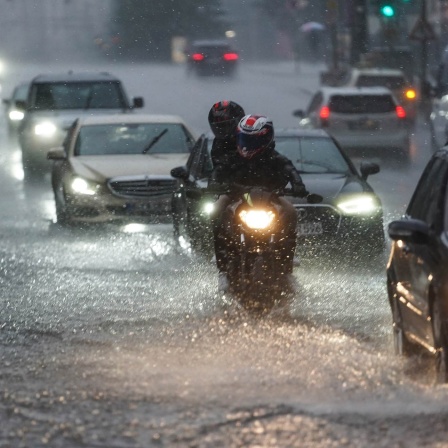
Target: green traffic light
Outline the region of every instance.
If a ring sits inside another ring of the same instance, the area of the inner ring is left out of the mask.
[[[380,10],[382,15],[389,18],[393,17],[395,15],[395,11],[393,7],[390,5],[383,5]]]

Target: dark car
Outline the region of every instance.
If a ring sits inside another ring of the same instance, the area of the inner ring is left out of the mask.
[[[324,197],[323,203],[317,204],[309,204],[304,200],[291,197],[299,216],[298,233],[299,251],[334,248],[339,252],[346,250],[353,254],[383,255],[384,251],[384,237],[382,203],[366,180],[368,176],[379,171],[379,165],[372,163],[361,163],[361,175],[349,159],[333,139],[323,130],[292,129],[276,131],[276,149],[292,160],[300,172],[307,189]],[[172,175],[178,179],[178,188],[173,200],[175,231],[180,234],[184,229],[194,245],[200,245],[201,241],[210,237],[210,228],[209,215],[213,205],[214,197],[199,195],[198,191],[207,186],[207,179],[212,169],[210,154],[212,138],[203,135],[197,142],[185,167],[178,167],[172,171]]]
[[[200,76],[211,76],[216,75],[231,76],[235,74],[239,59],[239,55],[232,47],[230,43],[224,40],[200,40],[192,42],[187,55],[187,69],[188,73],[193,72]]]
[[[49,165],[47,161],[47,153],[50,149],[60,146],[64,140],[68,130],[76,118],[98,114],[107,114],[126,113],[143,106],[143,99],[139,97],[133,98],[132,102],[128,99],[122,82],[113,75],[106,73],[76,73],[71,72],[60,74],[41,74],[31,80],[26,101],[16,101],[16,106],[26,114],[19,127],[19,141],[22,152],[22,160],[25,178],[39,177],[49,170]]]
[[[435,356],[436,373],[439,382],[448,382],[448,364],[447,360],[448,340],[448,200],[447,192],[448,170],[448,146],[435,153],[428,163],[418,183],[405,215],[402,219],[390,223],[388,233],[393,242],[387,269],[387,288],[392,314],[395,351],[400,355],[410,355],[422,348]]]

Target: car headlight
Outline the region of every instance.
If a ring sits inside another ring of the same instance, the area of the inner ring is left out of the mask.
[[[93,195],[96,193],[97,185],[90,182],[84,179],[79,177],[76,177],[72,180],[71,185],[72,191],[78,194],[89,195]]]
[[[24,116],[24,112],[16,110],[11,110],[9,113],[9,119],[12,121],[19,121],[23,120]]]
[[[238,214],[241,220],[248,228],[256,230],[264,230],[269,228],[273,224],[275,217],[275,213],[271,211],[263,210],[243,210]]]
[[[45,137],[49,137],[53,136],[56,132],[57,128],[56,127],[53,123],[49,122],[43,122],[36,125],[35,126],[34,131],[35,135]]]
[[[365,216],[374,214],[380,209],[380,205],[377,199],[373,195],[367,194],[346,198],[337,203],[337,208],[347,215],[361,215]]]
[[[214,203],[212,202],[205,202],[202,206],[202,212],[207,215],[211,215],[214,210]]]

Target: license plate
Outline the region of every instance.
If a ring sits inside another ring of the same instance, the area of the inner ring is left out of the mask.
[[[298,224],[297,231],[298,231],[298,235],[319,235],[323,233],[323,229],[322,224],[321,222],[303,222]]]
[[[356,122],[353,122],[349,123],[349,129],[354,130],[378,130],[379,128],[379,122],[374,120],[368,119],[364,119],[366,120],[360,120]]]
[[[158,203],[145,203],[141,204],[131,203],[127,203],[125,207],[127,213],[132,214],[147,214],[152,212],[156,212],[165,211],[167,207],[166,208],[166,204]]]

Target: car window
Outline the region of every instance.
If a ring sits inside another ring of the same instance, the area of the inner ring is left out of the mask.
[[[193,139],[182,124],[174,123],[134,123],[132,124],[106,124],[85,126],[81,128],[76,140],[75,149],[75,155],[79,156],[92,155],[111,155],[134,154],[142,154],[151,142],[155,142],[148,152],[152,154],[185,153],[189,153]],[[157,142],[153,139],[160,137]]]
[[[319,92],[315,94],[315,95],[312,99],[308,107],[307,112],[308,115],[319,109],[322,104],[323,100],[323,96],[321,92]]]
[[[333,95],[330,100],[329,105],[330,111],[337,113],[351,114],[368,113],[386,113],[395,111],[396,106],[391,95],[383,94],[377,95]]]
[[[356,83],[356,87],[367,87],[382,86],[394,90],[400,89],[406,87],[406,82],[404,78],[399,76],[389,76],[385,75],[379,76],[373,75],[360,75]]]
[[[27,100],[28,92],[29,87],[27,85],[23,85],[16,88],[13,93],[12,98],[15,101],[25,101]]]
[[[119,109],[127,106],[118,82],[66,82],[64,83],[38,83],[33,85],[31,91],[31,99],[30,104],[32,108],[39,110],[80,109]]]
[[[323,137],[276,137],[276,150],[283,155],[287,157],[293,162],[295,167],[302,173],[332,173],[345,174],[352,171],[351,170],[345,159],[332,139]]]
[[[441,221],[443,205],[442,200],[444,199],[448,169],[447,163],[442,158],[434,158],[424,171],[420,179],[410,203],[407,212],[409,217],[422,220],[433,226],[438,226]]]

